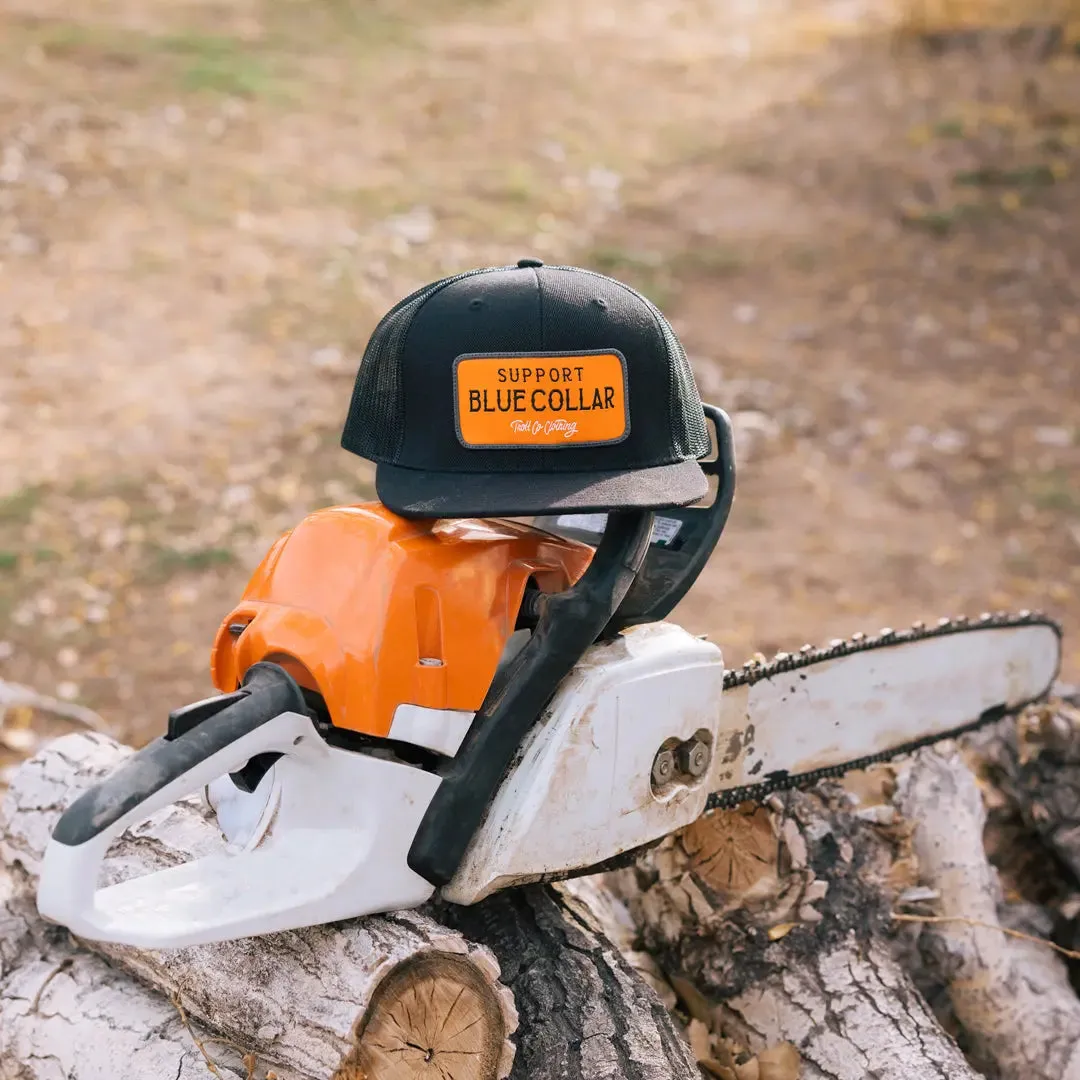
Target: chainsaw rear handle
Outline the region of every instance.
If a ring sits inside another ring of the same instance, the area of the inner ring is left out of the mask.
[[[239,769],[253,756],[237,746],[235,760],[224,770],[216,762],[208,772],[206,764],[282,713],[307,713],[301,690],[289,674],[276,664],[261,661],[247,669],[240,692],[223,696],[221,709],[210,708],[215,699],[198,703],[200,710],[180,724],[170,718],[170,731],[131,756],[113,775],[78,798],[63,814],[52,833],[53,841],[71,848],[87,844],[103,834],[118,835],[125,828],[216,778],[229,768]],[[178,796],[174,785],[183,780],[186,790]],[[214,723],[202,722],[212,716]]]
[[[654,514],[650,511],[610,513],[603,537],[585,574],[567,591],[542,596],[535,628],[526,646],[493,682],[454,759],[448,765],[416,833],[408,854],[408,867],[438,888],[451,881],[517,751],[561,682],[589,646],[599,638],[631,586],[648,549]]]

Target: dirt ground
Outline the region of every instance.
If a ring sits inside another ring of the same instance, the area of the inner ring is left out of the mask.
[[[671,316],[686,345],[704,396],[735,414],[742,462],[735,509],[710,568],[675,617],[723,644],[729,662],[886,625],[1000,608],[1046,608],[1066,626],[1066,677],[1080,678],[1080,77],[1080,55],[1067,39],[949,36],[935,52],[895,32],[889,4],[652,2],[635,3],[502,0],[384,2],[215,0],[0,0],[0,677],[97,708],[120,737],[140,741],[160,731],[169,709],[210,692],[207,652],[216,627],[270,542],[312,508],[371,496],[370,467],[337,447],[358,356],[375,321],[398,297],[437,275],[529,254],[606,270],[649,293]]]

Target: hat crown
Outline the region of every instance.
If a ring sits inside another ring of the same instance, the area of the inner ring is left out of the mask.
[[[371,336],[361,362],[342,438],[343,447],[382,466],[457,477],[515,475],[525,487],[538,476],[625,473],[629,490],[634,472],[694,461],[708,452],[709,442],[702,405],[687,357],[666,319],[652,303],[624,283],[591,271],[524,260],[516,266],[483,268],[439,280],[404,298],[382,319]],[[497,499],[467,513],[509,514]]]

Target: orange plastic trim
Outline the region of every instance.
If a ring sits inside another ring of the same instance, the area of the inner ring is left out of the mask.
[[[334,725],[376,736],[387,736],[398,704],[408,703],[439,709],[475,711],[483,701],[517,617],[526,584],[531,576],[545,592],[561,591],[578,580],[592,558],[593,548],[514,522],[489,520],[421,521],[401,519],[377,502],[318,510],[276,542],[253,575],[240,602],[221,623],[212,651],[211,672],[215,686],[224,693],[236,688],[248,667],[262,659],[280,662],[303,684],[322,694]]]

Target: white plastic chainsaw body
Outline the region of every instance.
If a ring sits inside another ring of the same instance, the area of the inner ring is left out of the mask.
[[[720,648],[670,623],[641,625],[588,650],[561,686],[541,720],[530,733],[453,880],[440,891],[445,899],[461,904],[472,904],[499,889],[595,865],[685,826],[702,814],[710,790],[709,775],[676,777],[658,790],[651,777],[656,751],[666,742],[678,743],[697,738],[712,748],[719,728],[724,668]]]
[[[436,774],[388,757],[328,745],[307,717],[287,711],[234,742],[134,808],[88,842],[73,846],[53,842],[46,851],[38,897],[40,912],[85,937],[151,948],[179,947],[272,932],[423,904],[435,888],[407,866],[412,838],[440,780]],[[724,666],[719,648],[669,623],[634,627],[614,640],[591,648],[562,686],[502,784],[459,873],[441,893],[452,902],[470,904],[505,886],[565,873],[609,859],[691,822],[704,811],[710,777],[675,779],[658,793],[650,777],[659,744],[697,737],[712,745],[719,720]],[[204,790],[223,834],[220,851],[180,865],[100,888],[105,855],[115,838],[162,808]],[[281,752],[253,793],[239,791],[228,776],[255,755]]]

